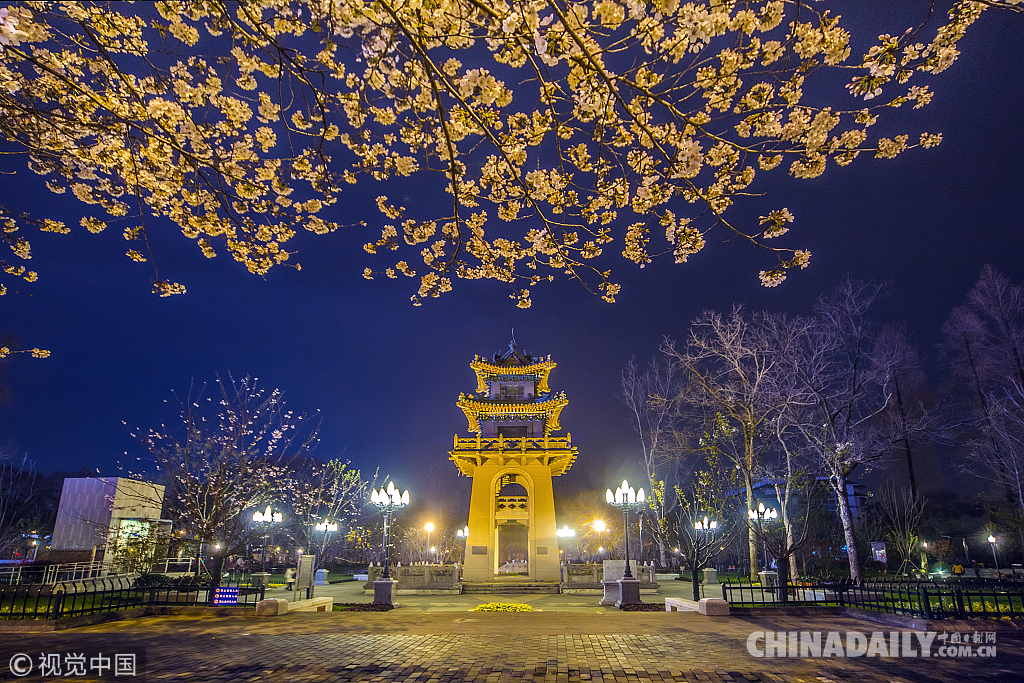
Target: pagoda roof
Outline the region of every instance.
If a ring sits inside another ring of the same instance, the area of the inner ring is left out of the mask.
[[[537,394],[549,394],[548,376],[556,364],[550,357],[535,357],[528,352],[519,351],[514,335],[507,350],[503,352],[499,351],[489,358],[477,355],[470,365],[477,377],[477,392],[481,393],[487,390],[488,382],[501,379],[533,379],[538,381]]]
[[[480,420],[510,421],[545,420],[545,433],[560,430],[559,417],[561,410],[569,403],[563,391],[545,400],[526,402],[509,402],[480,399],[472,395],[460,394],[457,405],[465,414],[469,423],[469,430],[476,432],[481,431]]]

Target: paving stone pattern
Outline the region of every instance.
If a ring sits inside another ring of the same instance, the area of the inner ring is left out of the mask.
[[[274,618],[231,617],[225,618],[151,617],[52,633],[0,633],[0,680],[57,681],[32,675],[15,679],[6,664],[13,652],[29,653],[110,650],[127,644],[147,648],[146,681],[206,682],[263,681],[296,683],[336,681],[442,683],[468,681],[487,683],[606,683],[637,682],[744,683],[749,681],[788,683],[916,683],[976,681],[1024,681],[1021,636],[999,632],[998,655],[992,660],[888,659],[757,659],[746,653],[746,637],[753,630],[855,630],[869,633],[884,627],[846,618],[708,618],[692,613],[622,613],[617,611],[600,614],[561,613],[493,614],[402,612],[363,614],[296,614]],[[77,677],[58,680],[95,681],[131,680],[109,677]]]

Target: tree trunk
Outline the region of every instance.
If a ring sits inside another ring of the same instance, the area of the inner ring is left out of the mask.
[[[783,603],[788,603],[789,599],[788,592],[789,577],[790,573],[789,571],[790,561],[794,559],[793,555],[783,558],[778,558],[777,566],[778,568],[778,599]]]
[[[692,586],[693,592],[693,599],[696,603],[700,601],[700,585],[698,575],[698,570],[696,567],[696,563],[693,563],[691,571]]]
[[[855,543],[854,526],[847,496],[847,481],[846,474],[840,471],[831,480],[832,486],[837,495],[838,508],[846,542],[851,578],[856,585],[861,585],[861,576],[858,555]]]
[[[220,586],[221,576],[225,560],[225,555],[218,554],[211,557],[211,563],[210,572],[211,570],[210,587],[208,597],[209,604],[213,603],[216,588]]]
[[[909,439],[906,433],[906,428],[907,420],[901,393],[900,384],[897,378],[894,384],[895,394],[897,401],[897,408],[899,412],[900,426],[903,433],[901,441],[904,447],[907,463],[909,480],[912,498],[917,501],[917,489],[916,478],[913,463],[913,455]]]
[[[799,575],[797,564],[797,559],[796,554],[794,551],[788,558],[788,562],[789,574],[791,577],[795,577]],[[792,550],[796,544],[793,532],[792,525],[787,527],[787,545]]]
[[[757,536],[752,526],[748,526],[748,545],[750,565],[750,578],[752,582],[758,581],[758,559]],[[746,484],[748,510],[752,510],[756,508],[752,483],[748,476]]]

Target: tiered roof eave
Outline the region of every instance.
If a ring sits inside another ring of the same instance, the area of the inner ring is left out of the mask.
[[[545,394],[550,392],[548,380],[551,371],[557,364],[549,358],[539,362],[528,365],[500,365],[477,356],[470,365],[477,377],[477,393],[487,392],[489,382],[499,380],[503,378],[516,379],[532,379],[538,382],[536,390],[538,394]]]

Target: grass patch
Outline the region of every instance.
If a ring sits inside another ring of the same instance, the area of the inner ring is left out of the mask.
[[[362,603],[335,603],[331,611],[338,612],[386,612],[394,609],[394,605],[386,604]]]
[[[479,605],[472,610],[474,612],[533,612],[533,606],[523,603],[514,603],[492,602]]]

